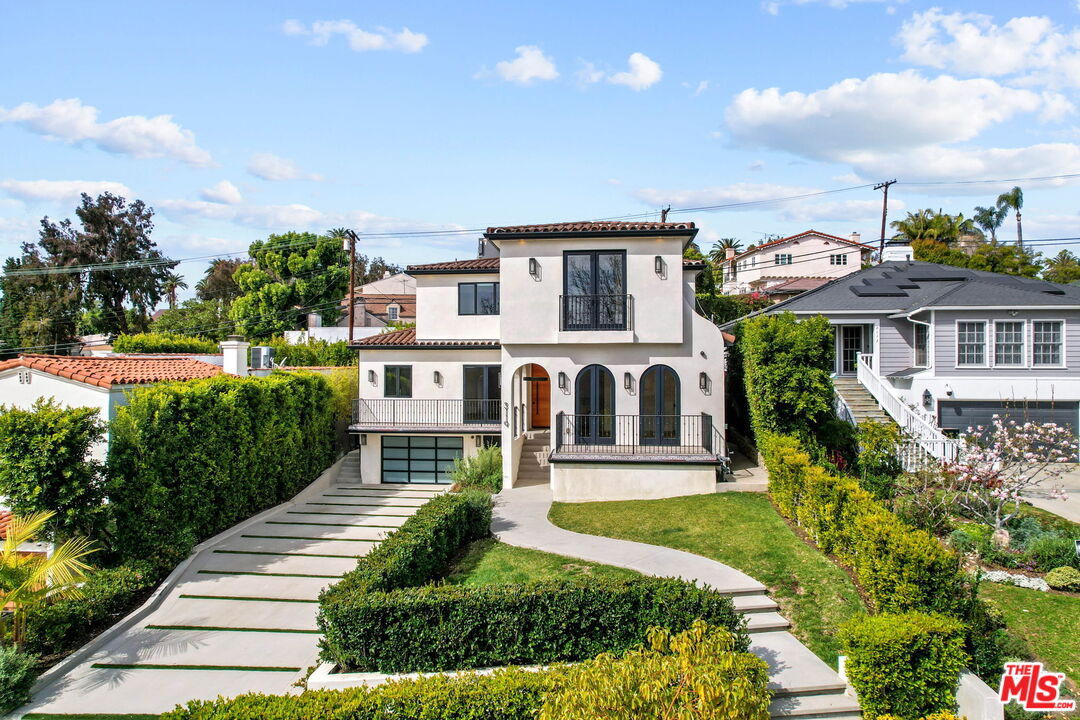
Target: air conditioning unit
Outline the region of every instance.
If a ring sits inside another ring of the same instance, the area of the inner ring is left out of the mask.
[[[251,356],[251,367],[254,369],[273,369],[274,362],[275,348],[268,346],[256,346],[251,348],[250,352]]]

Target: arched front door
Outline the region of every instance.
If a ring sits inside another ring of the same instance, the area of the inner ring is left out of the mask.
[[[615,443],[615,385],[613,376],[607,368],[599,365],[590,365],[580,371],[575,381],[575,442],[580,444],[595,445],[610,445]]]
[[[678,445],[680,441],[680,385],[678,376],[673,369],[665,365],[658,365],[648,368],[643,374],[640,381],[640,442],[645,445]]]
[[[537,364],[530,364],[528,368],[528,376],[524,379],[530,383],[530,429],[550,428],[550,397],[551,391],[549,374],[543,367]]]

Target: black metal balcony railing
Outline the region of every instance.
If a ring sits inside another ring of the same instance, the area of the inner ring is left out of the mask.
[[[352,425],[394,427],[402,428],[476,425],[497,426],[501,423],[500,400],[418,399],[405,398],[395,399],[361,399],[353,401]]]
[[[608,294],[604,295],[560,295],[560,331],[584,331],[588,330],[611,331],[632,329],[633,303],[633,296],[626,294]]]
[[[560,413],[556,416],[555,452],[559,454],[620,455],[691,455],[718,456],[724,453],[723,443],[719,431],[713,426],[712,415],[576,415]]]

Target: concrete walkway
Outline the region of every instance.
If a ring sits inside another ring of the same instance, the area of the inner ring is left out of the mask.
[[[1046,487],[1038,488],[1028,492],[1023,498],[1035,506],[1080,524],[1080,466],[1072,466],[1074,467],[1053,481],[1046,481]],[[1059,485],[1063,487],[1068,496],[1066,500],[1049,498],[1049,488],[1054,485]]]
[[[751,635],[751,651],[769,663],[770,687],[775,694],[769,713],[774,717],[809,718],[829,718],[833,720],[852,720],[861,716],[857,701],[845,693],[846,686],[836,673],[786,630],[790,624],[776,612],[777,604],[766,596],[766,587],[741,571],[698,555],[659,546],[571,532],[556,527],[547,518],[552,501],[549,485],[536,485],[503,490],[497,497],[491,531],[497,539],[508,544],[631,569],[651,576],[676,577],[701,585],[707,585],[731,597],[737,609],[746,614]]]
[[[317,660],[319,635],[316,624],[318,593],[357,565],[356,561],[442,489],[395,485],[360,485],[357,459],[350,455],[293,500],[245,522],[201,545],[189,561],[166,580],[159,594],[143,608],[42,678],[30,704],[19,713],[160,713],[186,701],[255,692],[282,694],[299,691],[293,686]]]

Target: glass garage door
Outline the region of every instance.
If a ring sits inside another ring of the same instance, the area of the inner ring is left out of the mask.
[[[382,437],[382,483],[413,483],[422,484],[451,483],[450,475],[455,459],[463,456],[463,437],[432,437],[387,435]]]

